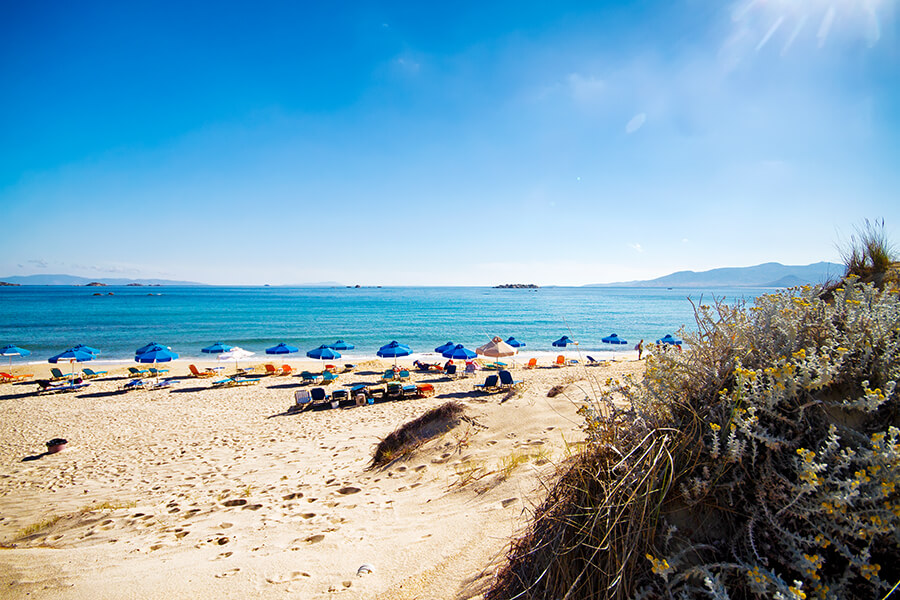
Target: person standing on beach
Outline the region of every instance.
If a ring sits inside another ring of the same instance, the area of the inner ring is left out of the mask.
[[[643,339],[641,339],[637,345],[635,347],[638,353],[638,360],[642,360],[641,359],[643,348]]]

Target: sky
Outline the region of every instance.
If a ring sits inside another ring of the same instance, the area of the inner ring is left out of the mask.
[[[839,248],[865,219],[883,219],[889,238],[900,241],[900,0],[683,0],[620,2],[225,2],[35,2],[6,3],[0,23],[0,212],[3,219],[0,277],[54,272],[91,277],[162,278],[231,285],[290,284],[331,281],[349,285],[492,285],[512,282],[569,285],[648,279],[674,272],[777,262],[795,264],[840,260]]]

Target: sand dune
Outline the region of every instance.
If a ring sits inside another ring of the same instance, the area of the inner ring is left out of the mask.
[[[546,368],[514,373],[526,382],[515,396],[472,394],[473,385],[485,376],[449,381],[433,375],[414,374],[414,380],[434,382],[435,397],[382,403],[364,407],[287,414],[299,378],[271,377],[252,387],[211,390],[209,380],[183,379],[172,390],[120,392],[125,379],[113,372],[77,395],[25,396],[35,384],[6,384],[0,387],[0,465],[0,582],[5,597],[53,598],[292,597],[315,598],[466,598],[475,597],[542,495],[542,483],[566,455],[566,446],[581,439],[576,403],[609,376],[640,372],[641,362],[620,360],[601,367]],[[392,430],[451,398],[464,403],[469,420],[408,456],[380,469],[368,469],[374,446]],[[376,380],[382,364],[369,364],[337,382]],[[56,436],[69,439],[69,447],[58,454],[42,455],[44,442]],[[564,394],[551,399],[546,392],[557,383],[567,386]],[[173,372],[186,372],[186,364],[177,364]]]

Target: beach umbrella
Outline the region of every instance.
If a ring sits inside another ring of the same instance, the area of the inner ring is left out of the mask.
[[[602,343],[615,344],[625,344],[628,342],[618,337],[616,333],[612,333],[612,334],[606,337],[602,338]]]
[[[151,342],[135,350],[135,355],[139,355],[149,351],[157,346],[163,346],[157,342]]]
[[[342,340],[338,340],[334,343],[327,346],[334,350],[351,350],[355,348],[355,346]]]
[[[577,345],[577,342],[572,340],[567,336],[563,336],[557,340],[552,342],[552,346],[557,347],[561,347],[565,348],[568,344],[573,344]]]
[[[178,358],[180,356],[168,347],[157,344],[148,348],[143,352],[136,354],[135,361],[139,363],[146,363],[169,362]]]
[[[74,363],[79,362],[87,362],[95,359],[96,358],[95,354],[83,350],[84,349],[71,348],[63,352],[48,359],[48,362],[56,364],[60,362],[69,362],[72,367],[72,377],[74,380]]]
[[[376,352],[377,356],[384,358],[395,358],[394,362],[396,366],[396,358],[412,354],[412,351],[409,346],[400,343],[395,340],[382,347]]]
[[[200,350],[204,353],[215,354],[219,354],[231,351],[235,347],[219,342],[217,342],[212,345]]]
[[[254,355],[254,353],[236,346],[234,347],[230,347],[230,350],[221,352],[218,355],[218,360],[223,361],[234,361],[236,370],[238,367],[238,361],[242,360]]]
[[[441,354],[455,347],[457,345],[452,342],[453,341],[449,341],[444,344],[435,348],[434,352]]]
[[[656,341],[657,344],[682,345],[682,340],[675,339],[671,334],[666,334],[664,337]]]
[[[78,350],[82,351],[87,352],[96,356],[100,354],[100,350],[87,346],[83,344],[78,344],[71,349]]]
[[[504,341],[499,337],[494,336],[490,342],[476,349],[476,352],[480,355],[496,359],[504,357],[514,356],[517,352],[516,348]]]
[[[12,357],[17,356],[27,356],[32,353],[28,350],[24,349],[11,344],[10,344],[0,348],[0,356],[9,357],[9,362],[10,368],[12,361]]]
[[[296,353],[300,350],[296,347],[291,346],[284,343],[279,343],[278,345],[265,349],[266,354],[275,354],[275,355]]]
[[[454,360],[469,360],[476,357],[476,353],[467,349],[461,344],[458,344],[442,353],[442,357]]]
[[[526,344],[517,340],[513,337],[512,336],[507,339],[505,343],[514,348],[517,348],[526,346]]]
[[[317,348],[311,350],[306,353],[307,357],[319,360],[331,360],[341,358],[341,354],[335,350],[326,345],[322,345]]]
[[[169,362],[178,358],[178,354],[174,352],[168,347],[158,344],[141,348],[144,351],[136,354],[135,361],[139,363],[153,363],[154,365],[159,362]],[[159,374],[157,370],[156,377],[157,383],[159,378]]]

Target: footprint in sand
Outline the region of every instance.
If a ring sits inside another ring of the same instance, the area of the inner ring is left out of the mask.
[[[517,501],[517,498],[509,498],[507,499],[503,500],[502,499],[501,504],[504,509],[513,504]]]
[[[311,577],[309,573],[298,571],[293,571],[289,575],[280,577],[267,577],[266,582],[274,585],[289,583],[293,581],[296,581],[302,578],[306,578]]]
[[[324,534],[316,534],[305,539],[304,541],[311,544],[316,543],[323,541],[325,537]]]
[[[300,516],[305,519],[310,519],[316,516],[316,513],[302,513]]]
[[[282,499],[287,501],[290,500],[298,499],[303,497],[303,493],[301,492],[295,492],[297,493],[292,493],[285,495],[284,495]]]
[[[356,487],[351,486],[347,486],[339,489],[337,492],[342,495],[346,495],[353,494],[357,493],[361,491],[361,489]]]
[[[427,466],[423,464],[424,465],[420,465],[414,468],[414,471],[419,472],[420,472],[426,469],[427,467]]]
[[[251,505],[246,505],[242,507],[242,509],[247,510],[251,510],[255,511],[258,510],[264,506],[261,504],[249,504]]]
[[[229,500],[222,503],[224,506],[228,507],[243,506],[247,504],[247,499],[232,499],[234,500]]]
[[[223,573],[215,575],[216,578],[223,578],[235,575],[236,574],[240,571],[240,568],[234,568],[228,570]]]

